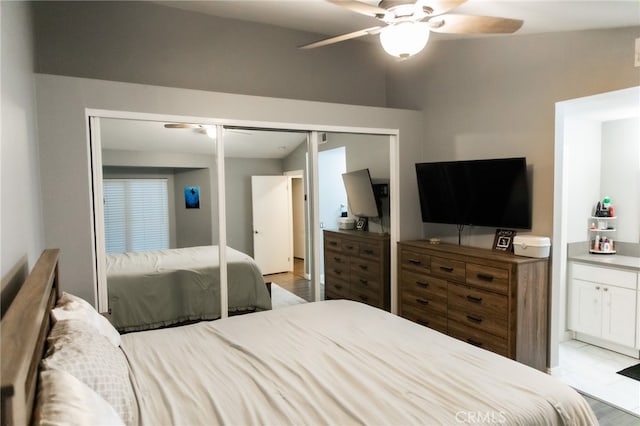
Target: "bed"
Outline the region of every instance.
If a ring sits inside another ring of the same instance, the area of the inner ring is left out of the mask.
[[[593,425],[598,423],[587,402],[577,392],[552,377],[524,365],[433,331],[381,310],[356,302],[340,300],[310,303],[207,322],[120,335],[96,318],[101,317],[85,302],[78,302],[64,293],[57,299],[56,255],[46,251],[2,320],[2,424],[49,424],[53,423],[150,425],[189,424],[233,424],[252,425],[275,424],[352,424],[391,425],[476,423]],[[117,375],[122,391],[114,392]],[[56,310],[62,310],[69,316],[59,317]],[[56,322],[50,329],[49,316]],[[63,351],[75,351],[73,358]]]
[[[198,320],[210,320],[220,318],[220,296],[219,287],[218,246],[200,246],[184,248],[107,255],[106,267],[109,307],[112,324],[121,332],[138,331]],[[261,272],[253,257],[232,248],[226,247],[229,311],[230,315],[271,309],[271,300]]]

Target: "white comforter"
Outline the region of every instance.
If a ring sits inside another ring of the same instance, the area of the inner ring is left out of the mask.
[[[551,376],[487,351],[475,347],[375,308],[349,301],[324,301],[176,328],[122,335],[122,347],[129,361],[143,425],[206,425],[217,424],[240,425],[336,425],[365,424],[369,425],[502,424],[542,425],[547,424],[590,425],[598,423],[586,401],[572,389]]]
[[[119,331],[134,331],[160,327],[190,320],[212,320],[220,317],[220,282],[218,245],[107,255],[106,270],[112,323]],[[271,300],[261,272],[255,260],[248,255],[228,246],[226,251],[227,265],[229,311],[271,310]]]

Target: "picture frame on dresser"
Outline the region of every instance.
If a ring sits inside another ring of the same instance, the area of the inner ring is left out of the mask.
[[[506,252],[513,252],[513,241],[516,234],[516,230],[501,229],[497,229],[495,234],[493,246],[493,250],[501,251]]]

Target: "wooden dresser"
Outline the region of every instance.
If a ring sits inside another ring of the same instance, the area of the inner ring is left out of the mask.
[[[447,244],[431,244],[426,240],[398,242],[398,262],[399,312],[401,316],[459,339],[510,358],[545,372],[547,365],[548,339],[548,258],[530,258],[484,249]]]
[[[325,298],[330,299],[348,299],[358,301],[387,310],[390,310],[390,240],[388,234],[346,230],[324,230],[324,266]]]

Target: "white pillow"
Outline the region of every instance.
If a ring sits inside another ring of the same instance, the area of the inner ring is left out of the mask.
[[[34,424],[43,426],[56,425],[124,425],[123,421],[111,405],[90,388],[67,372],[59,370],[47,370],[40,373],[39,389],[36,404]]]
[[[120,344],[120,335],[107,319],[96,311],[90,304],[83,299],[65,292],[64,291],[52,312],[53,323],[62,320],[71,319],[75,319],[83,321],[94,327],[101,334],[107,338],[117,348]]]
[[[81,320],[60,320],[54,324],[47,340],[48,348],[45,356],[41,362],[42,370],[59,370],[67,372],[93,390],[112,406],[115,411],[127,425],[137,425],[137,402],[130,379],[128,363],[124,354],[120,348],[114,346],[92,326]]]

